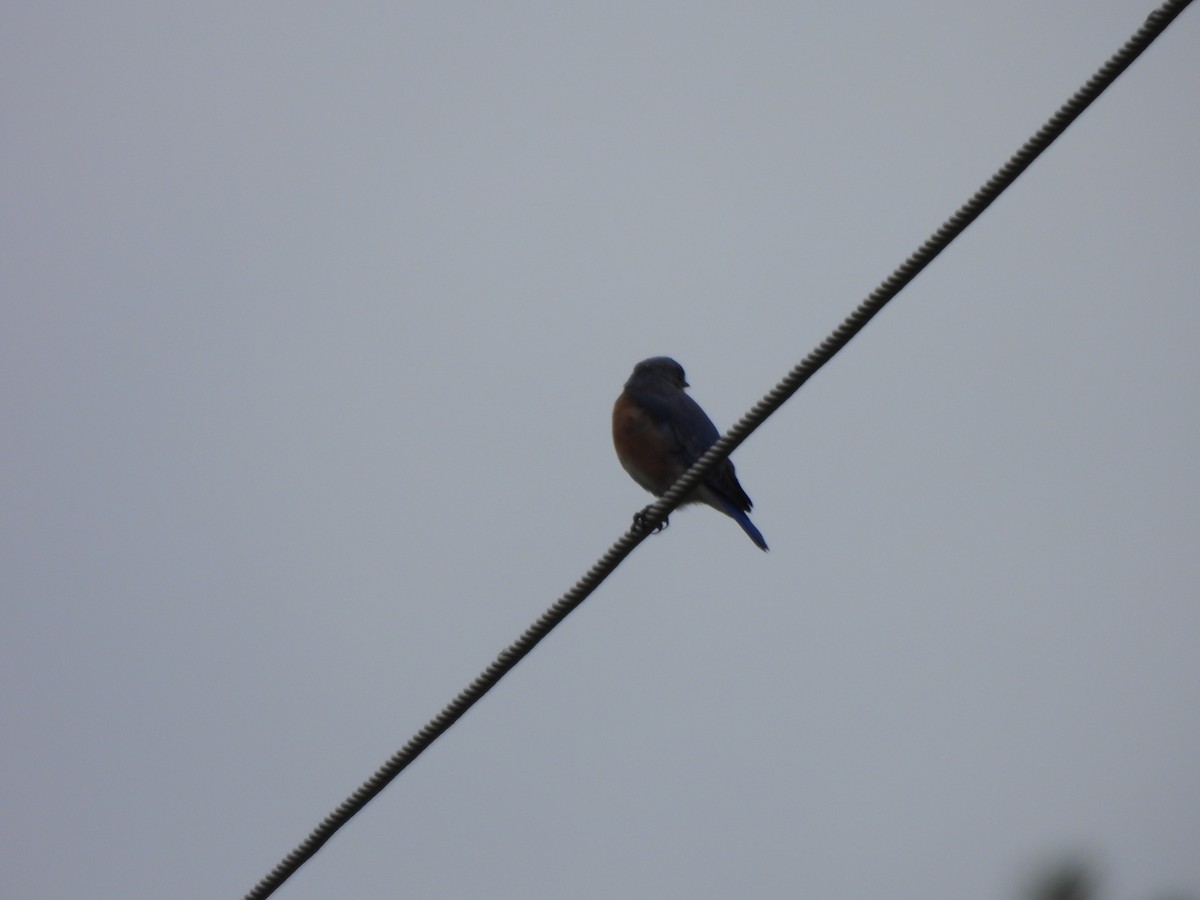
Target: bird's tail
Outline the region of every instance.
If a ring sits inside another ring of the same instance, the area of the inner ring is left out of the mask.
[[[739,509],[727,498],[720,496],[722,509],[725,513],[736,521],[756,545],[764,551],[768,550],[767,544],[761,533],[752,522],[746,513]]]

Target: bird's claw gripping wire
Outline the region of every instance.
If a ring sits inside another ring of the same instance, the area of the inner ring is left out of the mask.
[[[648,527],[648,514],[652,508],[653,504],[648,506],[633,515],[633,526],[639,531],[646,531]],[[655,534],[664,530],[668,527],[669,521],[669,517],[664,517],[659,524],[650,531],[651,534]]]

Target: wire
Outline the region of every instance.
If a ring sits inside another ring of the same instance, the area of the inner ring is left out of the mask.
[[[963,231],[1164,31],[1192,0],[1169,0],[1156,9],[1132,37],[961,207],[861,303],[857,308],[700,458],[662,497],[645,511],[641,521],[609,548],[581,579],[542,614],[529,628],[332,813],[245,896],[247,900],[262,900],[272,894],[346,823],[463,715],[579,605],[585,600],[710,471],[797,391]]]

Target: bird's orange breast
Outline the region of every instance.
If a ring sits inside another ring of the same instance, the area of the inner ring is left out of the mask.
[[[628,473],[645,489],[657,495],[666,491],[684,470],[675,458],[664,433],[626,393],[622,393],[613,406],[613,441],[619,460]]]

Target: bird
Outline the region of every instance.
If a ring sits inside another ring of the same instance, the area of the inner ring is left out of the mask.
[[[641,487],[659,497],[719,439],[719,432],[700,406],[684,391],[688,386],[682,366],[672,358],[663,356],[646,359],[637,364],[613,407],[613,442],[620,464]],[[735,520],[756,545],[764,551],[769,550],[766,541],[747,515],[752,507],[752,501],[738,482],[733,463],[725,458],[682,503],[705,503]],[[643,522],[648,507],[634,517],[635,525]],[[668,526],[665,518],[657,531]]]

